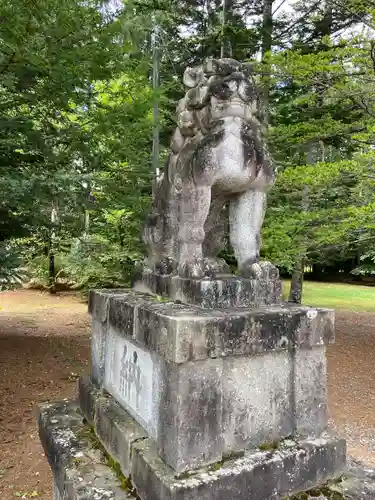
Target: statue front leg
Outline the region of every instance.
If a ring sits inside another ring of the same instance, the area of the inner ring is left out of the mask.
[[[260,279],[277,279],[279,275],[277,268],[269,262],[260,262],[260,234],[266,208],[266,192],[262,190],[250,190],[241,194],[230,201],[230,239],[238,264],[240,274],[245,277]]]
[[[205,238],[203,244],[203,252],[206,265],[210,266],[214,275],[226,274],[230,274],[230,268],[224,259],[218,257],[219,252],[225,248],[228,224],[228,212],[225,206],[226,198],[217,196],[213,191],[211,195],[212,200],[209,214],[205,224]]]
[[[199,278],[208,274],[209,270],[205,269],[205,265],[203,257],[202,245],[205,235],[204,226],[210,209],[211,193],[211,186],[207,185],[196,185],[192,179],[183,183],[181,196],[179,242],[180,246],[179,259],[179,275],[184,277]]]

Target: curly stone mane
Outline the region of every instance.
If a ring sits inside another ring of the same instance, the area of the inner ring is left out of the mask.
[[[224,244],[228,226],[228,206],[230,239],[242,273],[249,276],[258,276],[264,267],[259,262],[260,229],[262,224],[265,204],[265,192],[274,181],[274,168],[263,139],[261,127],[256,115],[258,98],[250,66],[231,59],[208,60],[203,66],[186,69],[183,80],[187,90],[185,97],[179,101],[177,108],[177,127],[171,139],[170,152],[163,174],[157,182],[153,204],[153,211],[146,224],[144,238],[150,249],[148,267],[161,274],[179,274],[186,277],[202,277],[228,272],[225,263],[216,257]]]

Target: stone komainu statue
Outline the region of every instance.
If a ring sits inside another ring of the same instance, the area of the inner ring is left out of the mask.
[[[156,182],[152,214],[148,218],[143,237],[149,248],[148,267],[160,274],[178,274],[183,277],[199,278],[228,272],[225,262],[217,257],[225,242],[229,207],[229,237],[237,259],[240,272],[244,277],[263,278],[277,277],[277,269],[269,262],[259,262],[260,232],[265,211],[266,191],[275,181],[275,169],[262,136],[261,126],[256,117],[258,99],[251,73],[251,67],[231,59],[208,60],[203,66],[186,69],[183,79],[188,91],[177,107],[177,126],[171,141],[171,150],[162,177]]]

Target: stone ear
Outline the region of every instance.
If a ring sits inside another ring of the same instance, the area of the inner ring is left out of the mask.
[[[246,103],[252,102],[253,101],[257,99],[257,94],[256,90],[252,84],[248,81],[244,79],[244,80],[240,81],[238,87],[238,94],[241,99]]]
[[[244,72],[248,77],[252,75],[254,71],[253,70],[253,64],[251,63],[242,63],[240,69],[240,70]]]
[[[204,72],[203,71],[202,67],[195,67],[197,68],[188,67],[185,71],[183,77],[183,82],[185,86],[189,88],[193,88],[197,86],[197,85],[205,80]]]
[[[204,71],[206,75],[211,75],[215,73],[217,68],[217,60],[212,58],[209,58],[205,61],[204,66]]]

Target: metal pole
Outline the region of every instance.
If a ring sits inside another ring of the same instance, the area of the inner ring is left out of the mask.
[[[159,162],[159,107],[157,91],[159,87],[159,27],[156,23],[154,17],[154,25],[152,37],[153,57],[153,89],[154,93],[153,116],[153,135],[152,158],[152,165],[154,174],[156,182],[160,175]]]
[[[222,33],[221,48],[221,52],[220,57],[222,58],[224,57],[225,45],[224,35],[225,31],[226,17],[226,0],[223,0],[222,20]]]

